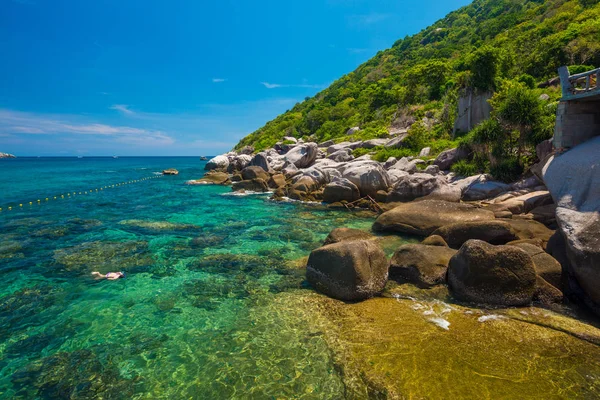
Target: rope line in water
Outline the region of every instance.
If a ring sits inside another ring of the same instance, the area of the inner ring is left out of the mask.
[[[152,179],[161,178],[162,175],[133,180],[105,186],[98,188],[88,190],[90,191],[69,192],[54,196],[50,196],[43,199],[45,200],[38,199],[35,202],[31,201],[23,203],[15,203],[16,205],[11,205],[4,207],[0,207],[0,212],[7,211],[11,211],[14,209],[23,209],[26,205],[31,206],[35,204],[40,205],[43,203],[56,200],[67,199],[73,198],[78,195],[86,195],[90,193],[102,192],[108,189],[116,188],[131,184],[138,183]]]

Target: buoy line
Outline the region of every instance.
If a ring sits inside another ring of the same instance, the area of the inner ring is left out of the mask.
[[[73,198],[79,195],[85,195],[93,193],[97,193],[102,192],[106,190],[120,187],[131,184],[138,183],[152,179],[161,178],[162,175],[158,176],[153,176],[109,185],[84,191],[69,192],[53,196],[46,197],[42,199],[37,199],[36,201],[32,201],[21,203],[15,203],[15,205],[11,205],[4,207],[0,207],[0,212],[16,210],[17,209],[22,209],[27,206],[40,205],[40,204],[56,200],[60,200]]]

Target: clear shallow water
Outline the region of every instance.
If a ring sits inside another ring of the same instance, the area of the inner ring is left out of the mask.
[[[273,306],[272,298],[284,292],[309,292],[304,283],[304,271],[294,262],[319,245],[334,225],[368,228],[373,219],[313,207],[269,202],[265,196],[232,196],[228,187],[184,185],[187,180],[202,177],[204,163],[195,158],[18,159],[0,161],[0,272],[4,281],[0,293],[0,394],[3,398],[60,397],[149,398],[275,398],[279,397],[338,398],[345,396],[342,379],[322,336],[308,329],[306,322]],[[90,280],[91,271],[109,272],[125,271],[128,278],[113,282]],[[178,168],[181,175],[153,178],[165,168]],[[96,189],[137,180],[142,181],[100,191]]]
[[[389,287],[385,297],[356,304],[345,304],[314,293],[305,283],[301,259],[321,243],[332,228],[342,226],[369,229],[374,218],[367,213],[350,213],[297,204],[269,202],[266,196],[232,196],[228,187],[186,186],[185,181],[202,177],[204,164],[195,158],[20,159],[0,161],[0,319],[0,398],[174,398],[222,399],[463,398],[597,398],[600,392],[600,329],[536,308],[484,311],[451,304],[443,286],[426,292],[407,285]],[[126,271],[128,278],[112,282],[92,280],[90,272]],[[388,254],[406,239],[385,240]],[[181,175],[161,177],[160,170],[177,167]],[[116,183],[136,182],[112,188]]]

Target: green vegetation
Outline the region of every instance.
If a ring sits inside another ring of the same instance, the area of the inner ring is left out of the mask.
[[[249,144],[261,151],[288,136],[320,142],[328,140],[347,140],[346,131],[357,125],[362,129],[350,138],[363,140],[387,136],[390,128],[411,128],[403,150],[374,149],[376,159],[407,154],[416,155],[425,146],[431,147],[433,155],[459,142],[471,148],[475,156],[488,161],[473,163],[481,168],[515,172],[531,161],[533,145],[552,135],[557,100],[560,96],[560,88],[537,89],[538,84],[555,77],[559,66],[570,65],[572,74],[600,66],[600,2],[596,0],[475,0],[472,4],[454,12],[417,34],[397,41],[391,49],[385,50],[314,97],[307,99],[240,141],[237,149]],[[496,92],[491,102],[495,110],[491,121],[462,138],[456,138],[453,130],[458,98],[467,90]],[[540,94],[548,94],[550,100],[539,100]]]

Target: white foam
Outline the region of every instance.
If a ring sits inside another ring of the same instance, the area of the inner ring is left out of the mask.
[[[233,196],[242,197],[254,195],[266,195],[273,194],[273,192],[272,191],[268,192],[245,191],[246,192],[238,192],[224,193],[220,195],[223,196]]]
[[[445,330],[449,330],[450,322],[442,318],[437,317],[435,318],[431,318],[428,320],[441,328]]]
[[[481,323],[488,321],[499,320],[506,318],[500,315],[492,314],[490,315],[485,315],[478,318],[478,322],[482,322]]]

